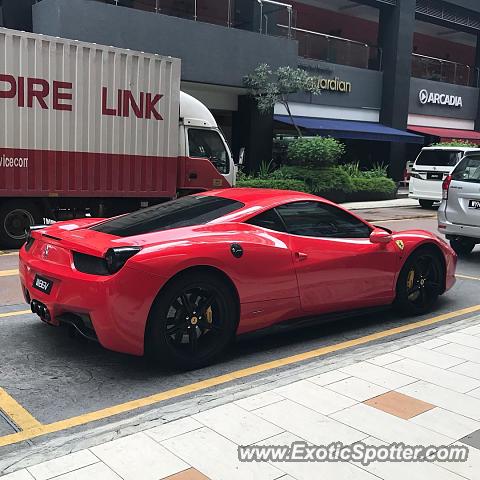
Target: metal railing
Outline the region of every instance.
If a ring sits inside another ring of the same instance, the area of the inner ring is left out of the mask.
[[[256,0],[260,6],[260,22],[259,33],[264,33],[268,34],[268,26],[269,18],[267,14],[264,14],[264,4],[270,5],[276,7],[280,7],[280,10],[285,9],[287,13],[288,17],[288,21],[287,32],[287,37],[290,38],[292,37],[292,27],[293,13],[293,9],[292,5],[272,0]],[[270,14],[275,13],[275,10],[270,12]],[[265,29],[263,26],[265,23]]]
[[[480,86],[479,81],[479,69],[471,66],[448,60],[413,53],[412,56],[412,76],[418,78],[465,86]]]
[[[294,37],[299,43],[299,56],[309,59],[317,60],[321,60],[333,63],[375,70],[382,70],[382,50],[381,48],[353,40],[299,28],[291,27]],[[284,25],[277,25],[281,29],[287,29],[288,27]]]
[[[95,0],[105,3],[147,11],[182,18],[230,27],[234,27],[233,23],[234,11],[233,0],[210,0],[206,1],[192,0],[186,0],[183,2],[177,2],[170,0]]]
[[[122,7],[126,7],[198,21],[220,25],[230,28],[237,28],[256,31],[271,35],[277,35],[276,29],[269,29],[269,24],[277,25],[278,21],[278,13],[287,14],[286,18],[281,17],[281,21],[285,20],[289,27],[287,35],[290,39],[294,15],[293,5],[273,0],[251,0],[258,8],[255,22],[254,20],[246,21],[236,18],[234,0],[185,0],[179,3],[172,0],[96,0],[96,1]],[[34,0],[36,4],[43,0]]]

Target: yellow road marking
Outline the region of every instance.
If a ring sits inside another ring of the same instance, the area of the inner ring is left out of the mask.
[[[480,304],[470,307],[451,312],[424,320],[379,332],[362,337],[275,360],[190,384],[152,395],[60,421],[35,427],[16,433],[0,437],[0,447],[32,439],[40,436],[65,430],[131,411],[167,400],[204,390],[211,387],[220,385],[277,368],[286,366],[364,344],[427,326],[433,325],[452,318],[480,311]]]
[[[19,311],[14,311],[10,312],[0,313],[0,318],[4,318],[9,317],[22,315],[32,313],[31,310],[23,310]]]
[[[0,408],[21,430],[29,430],[40,427],[43,425],[38,421],[25,409],[8,394],[4,389],[0,388]]]
[[[18,251],[14,252],[6,252],[0,251],[0,256],[18,256],[19,254],[19,252]]]
[[[456,277],[459,278],[465,279],[472,280],[480,281],[480,277],[468,276],[469,275],[456,274]]]
[[[10,270],[0,270],[0,277],[2,277],[13,276],[18,275],[19,272],[18,269],[14,269]]]

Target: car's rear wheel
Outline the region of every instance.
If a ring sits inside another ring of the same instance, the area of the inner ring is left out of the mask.
[[[450,244],[453,250],[459,255],[467,255],[471,253],[475,246],[475,242],[467,238],[461,237],[450,240]]]
[[[417,315],[428,312],[432,308],[436,301],[442,290],[443,278],[445,274],[444,267],[439,254],[430,248],[421,248],[412,254],[407,260],[399,276],[397,283],[397,294],[395,303],[397,307],[405,313]]]
[[[237,325],[238,309],[234,293],[228,284],[219,276],[206,272],[195,273],[190,274],[186,273],[175,279],[161,291],[151,311],[147,333],[147,352],[158,361],[166,365],[188,370],[204,366],[214,361],[219,355],[223,353],[234,337]]]
[[[432,209],[433,207],[434,201],[428,200],[424,200],[420,199],[419,202],[420,206],[425,209]]]

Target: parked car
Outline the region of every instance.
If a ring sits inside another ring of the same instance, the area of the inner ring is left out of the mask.
[[[430,232],[417,230],[394,233],[384,228],[378,228],[331,202],[309,194],[289,191],[233,188],[192,195],[111,219],[86,219],[59,223],[33,231],[20,252],[20,278],[25,299],[44,322],[53,325],[67,324],[111,350],[138,355],[146,351],[163,364],[194,368],[209,363],[227,348],[234,336],[283,323],[296,324],[322,315],[395,305],[409,314],[421,314],[432,308],[439,296],[452,287],[455,281],[456,256],[448,244]]]
[[[409,197],[419,200],[420,206],[424,208],[432,208],[433,204],[442,200],[442,181],[450,174],[466,152],[479,150],[471,147],[445,147],[437,146],[435,147],[424,147],[421,151],[414,163],[410,176],[409,189]]]
[[[443,200],[438,212],[438,225],[439,231],[445,234],[452,247],[457,253],[462,255],[469,254],[480,241],[480,152],[468,152],[449,176],[443,181]]]

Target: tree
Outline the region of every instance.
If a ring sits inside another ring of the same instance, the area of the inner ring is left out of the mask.
[[[282,104],[285,108],[295,129],[300,137],[303,137],[301,131],[295,122],[290,110],[288,98],[289,94],[304,92],[315,94],[320,94],[320,88],[315,78],[310,77],[306,71],[299,68],[285,67],[280,67],[273,71],[268,64],[261,64],[255,69],[253,73],[244,77],[244,84],[248,89],[250,94],[256,101],[258,109],[262,113],[267,113],[272,111],[276,103]]]

